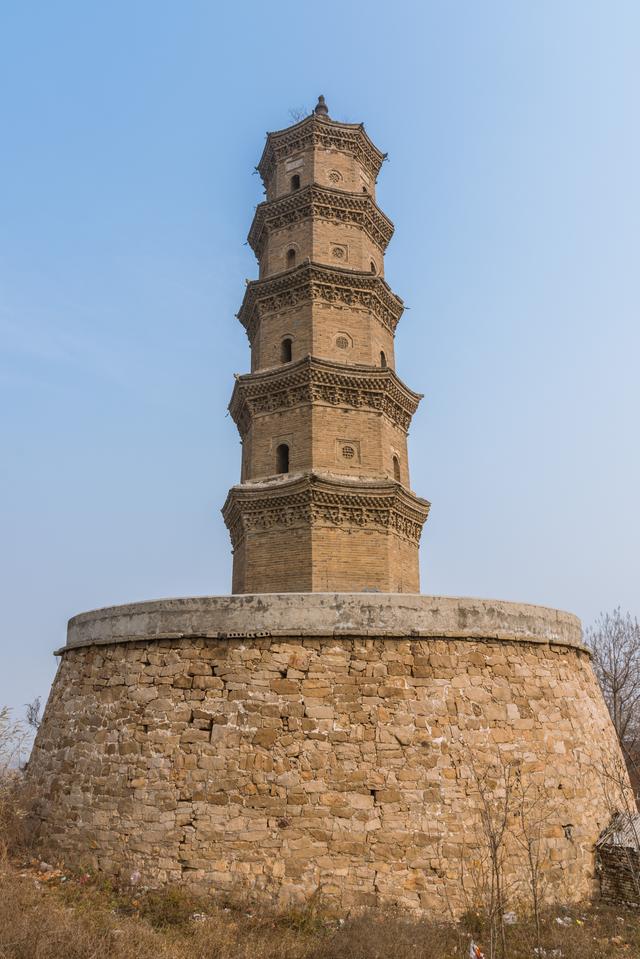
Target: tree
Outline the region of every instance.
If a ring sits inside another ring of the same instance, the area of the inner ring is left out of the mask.
[[[598,679],[632,778],[640,785],[638,761],[640,757],[640,623],[628,613],[623,614],[619,607],[611,613],[600,614],[593,625],[586,630],[585,640],[592,652],[594,670]]]
[[[25,705],[25,714],[28,725],[32,728],[37,730],[39,728],[41,720],[41,697],[37,696],[33,701]]]
[[[17,797],[22,782],[20,763],[25,741],[25,732],[23,724],[13,720],[10,711],[7,707],[0,707],[0,862],[19,833],[23,812]]]
[[[300,122],[308,116],[312,112],[305,107],[297,107],[295,108],[290,108],[288,112],[291,120],[293,124]]]

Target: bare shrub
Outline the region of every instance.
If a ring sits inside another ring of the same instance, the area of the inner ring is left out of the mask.
[[[548,827],[553,815],[547,800],[547,795],[537,782],[526,782],[518,769],[514,784],[513,795],[514,823],[513,833],[516,844],[523,851],[525,882],[534,925],[535,947],[538,951],[538,955],[542,955],[542,910],[547,882],[543,867],[545,863],[545,840]]]
[[[39,728],[41,721],[41,711],[42,705],[40,696],[37,696],[33,701],[25,705],[26,714],[25,712],[27,724],[32,728],[36,730]]]
[[[489,930],[488,959],[500,956],[505,959],[507,955],[506,935],[503,917],[507,907],[507,894],[505,874],[508,834],[513,814],[513,793],[518,772],[516,764],[504,760],[499,754],[494,763],[480,769],[471,755],[468,760],[477,796],[479,800],[481,834],[484,842],[488,867],[482,898],[488,916]]]
[[[460,859],[460,884],[467,909],[463,917],[466,928],[477,938],[485,941],[487,959],[506,959],[511,955],[510,922],[526,923],[528,944],[542,955],[544,947],[543,915],[550,901],[549,842],[557,833],[561,812],[554,793],[549,791],[536,773],[523,771],[522,762],[510,753],[499,751],[485,755],[481,766],[481,756],[467,753],[464,766],[469,770],[479,812],[473,845],[467,845]]]
[[[637,766],[638,756],[640,752],[640,624],[637,619],[617,608],[611,613],[601,614],[592,626],[585,631],[585,641],[592,651],[593,667],[599,682],[632,778],[636,784],[636,788],[640,788],[640,777]]]
[[[22,723],[13,720],[10,710],[6,707],[0,707],[0,858],[6,857],[8,850],[23,839],[25,812],[22,802],[23,777],[21,766],[25,746],[28,736]]]
[[[298,107],[290,108],[288,112],[290,120],[294,124],[298,123],[305,119],[311,112],[307,107],[302,106]]]

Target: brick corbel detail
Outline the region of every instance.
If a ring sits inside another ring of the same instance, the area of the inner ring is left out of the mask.
[[[276,480],[272,483],[244,484],[231,488],[222,511],[235,550],[248,533],[300,526],[311,529],[329,526],[348,528],[366,528],[390,533],[417,545],[430,508],[429,502],[413,495],[398,483],[381,481],[357,484],[316,474],[305,474],[284,482]]]

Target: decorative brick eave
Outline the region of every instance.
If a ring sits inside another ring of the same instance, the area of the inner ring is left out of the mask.
[[[396,295],[382,277],[366,272],[360,272],[338,267],[329,267],[309,261],[296,268],[262,279],[249,282],[246,287],[243,302],[237,315],[252,343],[261,317],[314,300],[368,311],[393,334],[404,310],[403,300]]]
[[[407,490],[399,483],[389,480],[353,480],[328,474],[306,473],[295,476],[233,486],[221,511],[229,532],[234,550],[241,543],[247,533],[295,527],[316,528],[326,527],[363,528],[387,532],[406,540],[418,546],[423,526],[429,513],[430,504]]]
[[[312,184],[304,188],[274,200],[263,202],[257,206],[253,222],[248,235],[248,242],[257,257],[261,256],[268,231],[287,226],[305,219],[326,220],[354,224],[362,228],[384,254],[394,232],[393,223],[380,209],[369,194],[352,193]]]
[[[372,410],[383,414],[396,426],[407,432],[422,395],[411,391],[390,368],[349,366],[331,361],[308,356],[299,361],[276,368],[237,377],[229,407],[230,413],[243,437],[255,415],[270,413],[304,404],[323,404],[348,408]]]
[[[271,177],[277,161],[306,149],[310,146],[320,146],[327,149],[334,149],[352,155],[375,181],[386,155],[375,146],[366,133],[363,124],[346,124],[312,114],[299,123],[280,131],[268,133],[262,156],[256,168],[266,186]]]

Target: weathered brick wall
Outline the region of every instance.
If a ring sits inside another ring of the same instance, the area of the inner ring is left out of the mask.
[[[478,878],[486,861],[476,777],[486,768],[518,760],[520,774],[543,816],[544,880],[547,896],[576,900],[593,892],[593,844],[611,815],[597,771],[618,749],[586,652],[558,637],[575,628],[568,617],[541,610],[537,639],[530,630],[537,611],[520,606],[506,623],[503,604],[396,597],[383,612],[389,622],[431,623],[436,635],[397,636],[376,628],[385,597],[362,598],[362,622],[371,624],[358,635],[344,599],[315,595],[313,607],[304,597],[236,597],[226,601],[258,634],[253,638],[214,638],[203,600],[195,601],[189,636],[177,601],[164,604],[177,618],[163,623],[151,604],[126,608],[115,627],[109,610],[81,617],[70,641],[99,642],[65,651],[35,745],[28,773],[39,794],[44,848],[72,862],[91,862],[109,872],[141,871],[143,883],[190,882],[219,893],[242,893],[283,902],[318,894],[339,908],[388,902],[422,910],[466,909],[481,892]],[[304,629],[261,638],[270,604],[290,604]],[[514,896],[526,894],[526,868],[516,846],[507,860],[507,883]],[[326,607],[335,607],[335,623],[351,624],[344,635],[326,633]],[[501,795],[500,774],[486,781],[491,800]],[[238,628],[236,612],[228,627],[231,633]]]
[[[315,166],[314,173],[316,182],[331,187],[335,187],[356,193],[367,192],[375,199],[376,180],[363,169],[361,164],[351,155],[335,149],[318,149],[315,154]],[[336,181],[336,173],[340,179]]]
[[[307,257],[314,262],[344,267],[365,272],[371,272],[371,263],[375,263],[375,272],[383,276],[384,252],[360,227],[341,224],[318,218],[297,223],[272,232],[260,261],[260,279],[288,269],[291,265],[287,255],[289,250],[295,250],[297,265]]]
[[[380,366],[380,352],[384,350],[387,367],[395,368],[393,335],[379,321],[368,312],[354,308],[339,308],[320,303],[313,306],[308,304],[277,313],[266,315],[259,326],[252,348],[252,371],[281,365],[281,342],[286,337],[292,338],[293,361],[310,354],[348,365],[359,364]],[[347,338],[347,346],[342,348],[337,345],[338,336]],[[312,324],[312,310],[319,321]]]
[[[640,908],[640,854],[635,849],[612,846],[600,846],[597,851],[597,867],[600,895],[604,900],[632,905]]]
[[[417,557],[417,544],[370,529],[354,529],[317,525],[311,530],[306,522],[283,529],[251,530],[234,550],[234,573],[233,592],[265,593],[282,591],[283,574],[290,572],[287,579],[288,591],[294,593],[309,590],[327,592],[343,590],[346,586],[363,591],[374,589],[392,592],[418,593],[419,589]],[[260,560],[265,554],[269,556],[268,565]]]
[[[232,589],[234,593],[245,591],[264,593],[280,591],[283,578],[287,579],[291,592],[302,592],[312,589],[312,574],[311,553],[312,533],[307,524],[281,529],[268,529],[250,532],[240,544],[234,548],[233,576]],[[262,558],[265,554],[269,556],[269,562],[265,563]]]
[[[299,151],[276,166],[273,177],[266,183],[266,191],[267,199],[272,200],[291,193],[291,177],[296,173],[300,178],[300,189],[314,182],[330,187],[342,189],[353,193],[367,192],[375,198],[375,178],[363,168],[361,164],[349,153],[335,149],[318,149],[306,148]]]
[[[415,593],[419,592],[418,553],[417,544],[408,542],[400,537],[369,529],[337,529],[328,524],[313,530],[312,541],[313,590],[327,592],[343,590],[347,584],[353,584],[352,588],[363,591],[378,589],[382,591]]]
[[[355,466],[360,475],[394,477],[392,457],[396,455],[400,465],[402,483],[409,487],[406,433],[390,422],[381,414],[372,416],[369,410],[350,409],[338,406],[326,406],[316,402],[279,412],[259,414],[254,417],[245,439],[246,478],[259,479],[276,474],[276,450],[279,443],[287,442],[290,451],[289,471],[293,473],[312,469],[330,471],[336,474],[353,475]]]

